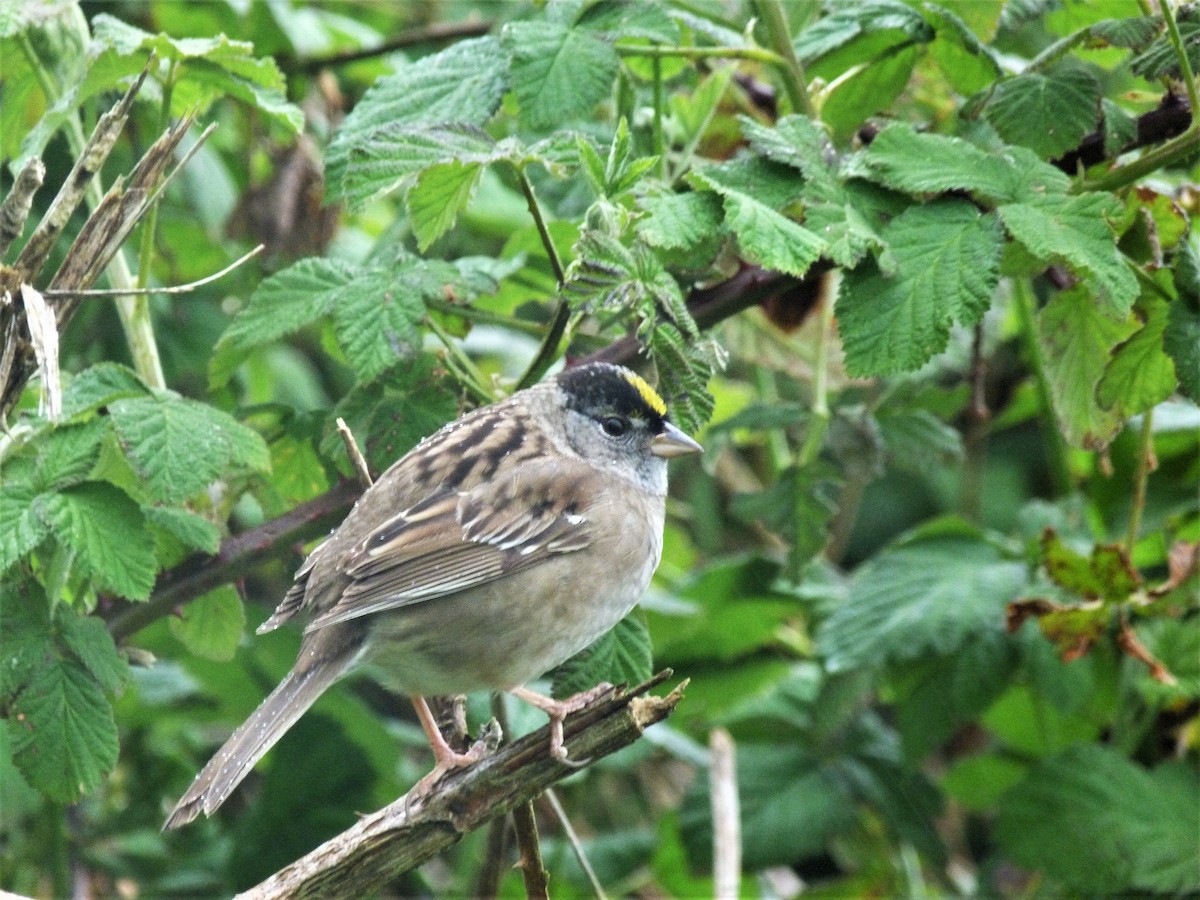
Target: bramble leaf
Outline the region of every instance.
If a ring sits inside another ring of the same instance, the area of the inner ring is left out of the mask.
[[[1005,142],[1027,147],[1044,159],[1052,159],[1076,147],[1085,136],[1095,129],[1099,117],[1101,92],[1097,79],[1084,67],[1076,65],[1060,65],[1047,72],[1026,72],[998,83],[983,112]]]
[[[145,528],[145,520],[138,505],[123,491],[108,483],[85,482],[68,489],[45,497],[45,510],[56,537],[62,545],[74,552],[77,563],[95,579],[101,588],[134,600],[146,599],[152,589],[157,571],[153,540]]]
[[[172,617],[169,621],[170,632],[185,645],[190,653],[217,661],[227,661],[233,658],[242,635],[245,622],[244,606],[233,585],[223,585],[186,604],[178,616]]]
[[[552,695],[557,698],[565,698],[590,689],[602,682],[634,686],[651,677],[653,665],[650,636],[642,613],[635,611],[623,619],[612,629],[582,651],[549,673],[552,680]]]
[[[611,45],[585,29],[569,27],[558,22],[544,20],[508,23],[503,29],[502,39],[511,56],[511,75],[512,87],[520,106],[521,116],[535,129],[554,127],[587,114],[610,93],[619,68],[620,59]]]

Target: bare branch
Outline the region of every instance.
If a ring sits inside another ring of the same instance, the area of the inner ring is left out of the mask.
[[[578,771],[549,756],[549,728],[543,728],[468,768],[449,773],[429,794],[419,797],[405,796],[371,815],[238,897],[244,900],[369,895],[383,890],[391,881],[457,842],[466,834],[532,800],[552,784]],[[670,676],[669,670],[626,693],[616,688],[566,720],[565,732],[571,743],[572,756],[596,761],[636,741],[648,726],[668,717],[681,699],[686,681],[662,698],[646,693]]]

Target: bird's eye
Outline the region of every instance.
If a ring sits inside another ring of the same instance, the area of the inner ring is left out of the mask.
[[[630,425],[627,419],[617,416],[610,416],[601,420],[601,425],[605,433],[611,437],[620,437],[626,434],[629,429]]]

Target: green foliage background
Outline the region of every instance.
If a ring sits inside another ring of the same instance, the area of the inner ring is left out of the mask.
[[[255,2],[78,4],[52,0],[0,6],[0,188],[37,156],[48,169],[23,236],[43,217],[96,121],[155,54],[129,123],[99,177],[105,189],[124,176],[166,124],[190,111],[216,127],[128,240],[112,284],[168,287],[207,277],[262,240],[265,254],[186,295],[157,295],[122,320],[109,299],[87,298],[62,333],[63,411],[53,422],[34,379],[0,433],[0,888],[35,895],[213,896],[251,885],[402,792],[428,768],[428,752],[406,706],[357,680],[333,688],[215,818],[164,836],[160,821],[209,754],[292,664],[295,633],[252,637],[309,547],[347,508],[349,465],[333,421],[346,418],[377,471],[464,409],[536,380],[566,356],[623,359],[648,371],[706,454],[674,468],[663,564],[640,611],[550,679],[560,695],[669,666],[692,682],[676,715],[634,747],[575,776],[560,793],[609,894],[700,896],[712,894],[707,735],[722,727],[736,740],[746,896],[827,895],[1183,893],[1200,891],[1200,624],[1196,564],[1200,524],[1200,237],[1193,230],[1200,126],[1193,122],[1200,18],[1191,7],[1165,17],[1136,0],[974,0],[795,3],[694,0],[269,4]],[[485,837],[480,833],[394,890],[456,896],[476,891]],[[557,823],[548,814],[541,826],[555,895],[590,893]],[[290,529],[252,556],[238,534],[261,535],[281,521]],[[55,269],[87,216],[79,211],[50,255]],[[513,732],[539,727],[538,713],[510,707]],[[474,723],[488,715],[487,698],[471,698]],[[520,894],[515,872],[498,889]]]

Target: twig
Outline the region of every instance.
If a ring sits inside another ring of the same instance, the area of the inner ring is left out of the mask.
[[[526,897],[532,900],[548,900],[548,874],[545,869],[541,853],[539,837],[531,799],[527,800],[513,808],[512,815],[519,853],[516,867],[521,870],[525,888]]]
[[[717,900],[735,900],[739,895],[741,864],[741,844],[740,811],[736,766],[735,745],[728,731],[717,727],[709,734],[710,764],[709,771],[711,807],[713,826],[713,860],[714,894]]]
[[[417,797],[406,796],[360,820],[357,824],[238,897],[244,900],[366,895],[379,892],[389,882],[460,840],[463,835],[533,799],[551,785],[577,770],[549,756],[549,728],[545,727],[470,767],[449,773],[427,794]],[[682,698],[685,681],[664,698],[646,693],[670,675],[662,673],[628,693],[616,689],[567,719],[565,727],[574,757],[597,760],[635,742],[649,725],[667,718]]]
[[[1130,514],[1125,545],[1127,552],[1132,556],[1139,536],[1142,514],[1145,506],[1147,481],[1149,473],[1154,468],[1153,429],[1153,409],[1147,409],[1143,415],[1142,429],[1137,455]]]
[[[280,63],[284,71],[293,70],[309,73],[387,54],[399,50],[423,44],[446,42],[458,39],[486,35],[493,27],[494,23],[486,21],[438,24],[402,33],[373,47],[355,49],[327,55],[297,60],[286,60]]]
[[[355,437],[343,418],[337,416],[336,427],[344,442],[347,452],[361,484],[365,488],[372,487],[373,479],[370,473],[369,468],[357,444]]]
[[[503,873],[503,862],[507,844],[508,824],[507,818],[501,817],[489,822],[484,861],[477,879],[474,896],[482,898],[491,898],[497,896]]]
[[[4,256],[13,241],[22,234],[34,196],[43,183],[45,175],[45,166],[40,158],[34,157],[27,161],[0,209],[0,259]]]
[[[146,294],[157,294],[176,295],[190,292],[198,288],[218,280],[258,255],[265,249],[265,245],[260,244],[221,270],[198,280],[181,285],[158,287],[119,289],[47,289],[42,295],[51,298],[70,298],[107,297]]]
[[[590,883],[597,900],[607,900],[607,896],[589,860],[578,836],[555,792],[551,789],[547,789],[544,795],[550,805],[564,832],[580,866]]]

